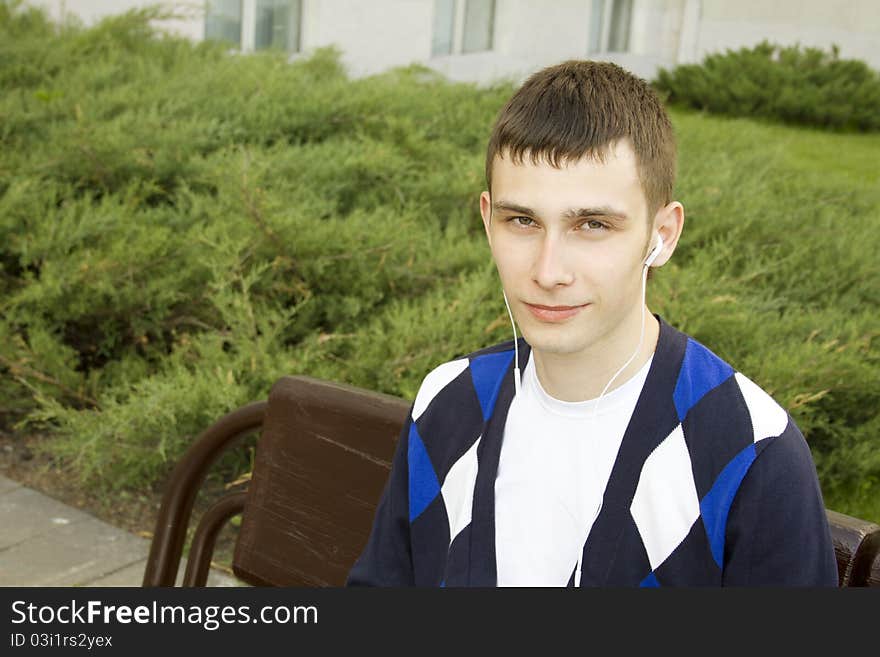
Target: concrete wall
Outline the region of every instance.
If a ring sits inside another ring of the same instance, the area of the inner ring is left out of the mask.
[[[433,4],[430,0],[385,0],[369,2],[358,0],[305,0],[303,7],[303,50],[336,43],[343,49],[343,60],[353,76],[359,76],[429,58],[431,51]]]
[[[61,20],[68,16],[74,16],[87,25],[90,25],[109,15],[122,13],[131,9],[157,4],[177,5],[177,11],[187,17],[181,20],[166,21],[162,23],[162,28],[170,32],[195,40],[201,40],[204,36],[204,3],[199,0],[191,0],[180,2],[168,2],[144,0],[26,0],[25,4],[44,8],[54,20]]]
[[[601,52],[590,54],[589,34],[593,3],[589,0],[555,0],[551,2],[538,2],[534,0],[496,0],[495,39],[493,52],[430,58],[425,64],[453,79],[485,83],[501,77],[520,81],[539,68],[571,58],[589,57],[599,60],[613,61],[646,78],[654,77],[658,66],[672,66],[678,47],[678,32],[684,0],[634,0],[629,53]]]
[[[707,53],[754,45],[765,39],[785,45],[799,44],[827,49],[835,42],[840,48],[841,57],[862,59],[876,69],[880,69],[880,0],[778,0],[771,2],[760,0],[702,0],[699,32],[694,57],[699,60]]]
[[[492,52],[464,54],[432,58],[425,62],[430,67],[443,73],[452,79],[469,81],[486,82],[499,78],[521,79],[540,67],[574,57],[584,57],[587,51],[590,7],[590,0],[560,0],[550,3],[542,3],[529,0],[496,0],[494,47]]]
[[[842,56],[862,58],[880,70],[880,0],[673,0],[634,0],[628,53],[588,53],[592,0],[496,0],[493,51],[431,57],[434,2],[430,0],[303,0],[302,48],[305,54],[315,47],[336,43],[343,50],[343,60],[353,76],[368,75],[391,67],[421,62],[455,80],[487,83],[502,77],[519,81],[541,67],[570,58],[590,57],[617,62],[645,78],[653,78],[658,67],[697,61],[710,52],[756,44],[765,38],[783,44],[799,43],[827,48],[833,43],[840,44]],[[88,24],[105,15],[148,4],[151,0],[31,0],[28,4],[46,7],[55,18],[74,12]],[[190,19],[166,23],[162,27],[196,40],[204,37],[204,20],[200,0],[190,0]]]

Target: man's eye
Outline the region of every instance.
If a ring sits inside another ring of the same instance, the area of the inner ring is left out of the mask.
[[[587,220],[580,225],[591,230],[602,230],[607,228],[607,225],[601,221],[593,219]]]
[[[530,226],[534,224],[534,222],[531,218],[523,216],[516,216],[509,219],[517,225],[521,226],[526,227]]]

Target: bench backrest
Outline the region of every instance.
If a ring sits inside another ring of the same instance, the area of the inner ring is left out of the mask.
[[[827,510],[837,560],[840,586],[880,586],[880,528],[877,524],[836,512],[831,510]]]
[[[307,377],[283,377],[272,387],[234,556],[233,569],[237,576],[251,583],[281,586],[342,586],[351,567],[368,540],[377,503],[388,476],[396,442],[409,410],[409,403],[395,397]]]

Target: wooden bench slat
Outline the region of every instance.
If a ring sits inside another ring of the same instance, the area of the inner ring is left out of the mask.
[[[234,572],[245,581],[283,586],[341,586],[368,538],[378,500],[388,475],[396,443],[410,406],[402,399],[306,377],[284,377],[273,386],[242,521],[234,558]]]

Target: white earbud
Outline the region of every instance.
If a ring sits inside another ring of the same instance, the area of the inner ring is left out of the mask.
[[[646,258],[644,266],[649,268],[660,254],[663,248],[664,244],[662,238],[658,232],[657,235],[657,242],[655,246]]]

